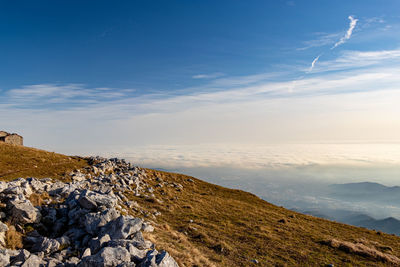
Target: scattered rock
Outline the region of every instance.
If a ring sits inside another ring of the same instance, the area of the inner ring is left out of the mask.
[[[153,232],[155,227],[149,222],[143,222],[143,219],[127,215],[128,211],[127,207],[143,215],[155,217],[162,214],[156,210],[145,212],[136,201],[129,199],[127,195],[141,195],[160,203],[155,197],[153,187],[146,182],[147,177],[144,170],[118,159],[104,159],[97,156],[87,159],[92,166],[81,172],[77,171],[71,174],[72,182],[65,183],[48,179],[20,178],[10,182],[0,182],[0,218],[0,248],[4,243],[5,232],[9,229],[1,220],[6,219],[12,223],[11,227],[24,236],[23,249],[17,250],[0,249],[0,266],[44,267],[101,266],[178,266],[173,258],[166,251],[158,252],[153,243],[143,238],[142,232]],[[50,195],[49,199],[39,201],[41,206],[34,207],[29,199],[33,194],[39,197],[46,192]],[[180,190],[184,189],[182,185],[175,183],[170,185]],[[165,183],[160,179],[160,183]]]

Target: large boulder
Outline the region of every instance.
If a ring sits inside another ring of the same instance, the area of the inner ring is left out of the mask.
[[[81,206],[82,207],[86,209],[93,210],[95,210],[101,208],[112,208],[116,206],[117,202],[117,198],[111,194],[106,195],[104,194],[97,193],[89,190],[84,190],[81,194],[81,195],[78,201]]]
[[[110,222],[102,228],[101,232],[109,234],[110,238],[113,239],[126,239],[133,234],[141,230],[143,220],[139,218],[135,218],[131,216],[121,216],[116,219]]]
[[[22,224],[35,223],[39,223],[41,218],[41,214],[38,209],[33,206],[29,200],[21,200],[19,201],[10,201],[10,205],[11,209],[10,211],[11,219],[12,222]]]
[[[130,254],[127,249],[120,247],[113,248],[111,247],[105,247],[96,254],[91,256],[84,257],[78,266],[81,267],[91,267],[95,266],[102,267],[111,267],[121,265],[119,264],[129,263],[131,259]]]
[[[101,227],[105,225],[109,222],[114,220],[118,218],[120,215],[119,211],[118,211],[114,209],[110,209],[102,212],[93,213],[89,213],[84,216],[81,221],[81,225],[83,225],[88,233],[93,235],[97,235]]]

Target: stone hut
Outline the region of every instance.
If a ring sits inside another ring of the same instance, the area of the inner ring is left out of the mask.
[[[0,131],[0,142],[3,142],[11,144],[20,145],[22,146],[23,144],[23,137],[15,133],[10,134],[10,133],[4,131]]]

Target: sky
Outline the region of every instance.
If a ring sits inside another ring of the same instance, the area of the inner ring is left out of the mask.
[[[361,158],[376,159],[376,144],[384,144],[379,150],[387,162],[400,162],[399,156],[389,144],[398,144],[400,139],[400,2],[396,0],[376,1],[310,1],[239,1],[235,0],[217,1],[0,1],[0,126],[5,130],[22,134],[26,145],[64,153],[84,155],[96,153],[117,152],[135,153],[137,161],[150,163],[175,157],[175,165],[184,164],[184,159],[212,164],[221,161],[257,163],[256,159],[266,154],[266,165],[277,154],[286,159],[287,150],[299,157],[295,162],[306,162],[323,161],[337,149],[329,146],[314,148],[318,155],[298,153],[298,147],[253,153],[255,147],[283,144],[363,144],[362,149],[350,150],[345,145],[339,150],[353,160]],[[225,159],[226,151],[236,151],[235,157]],[[207,153],[209,147],[221,149]],[[139,152],[147,155],[140,161]],[[190,155],[203,155],[201,160]],[[294,164],[290,159],[282,164]]]

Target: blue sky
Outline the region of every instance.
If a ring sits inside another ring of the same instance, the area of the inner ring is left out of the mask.
[[[400,111],[397,103],[400,98],[400,1],[224,1],[33,1],[1,1],[0,12],[0,122],[5,130],[20,132],[25,136],[27,144],[69,153],[82,153],[126,146],[225,144],[229,145],[312,142],[397,142],[400,131]]]

